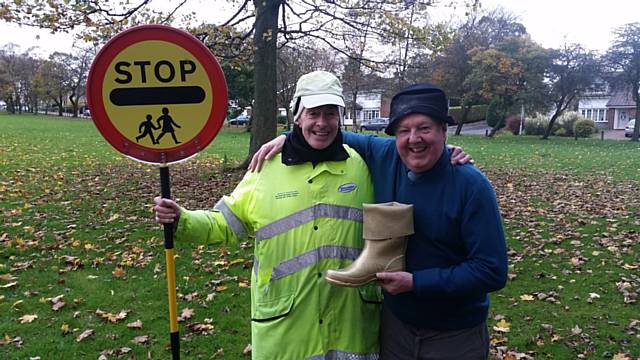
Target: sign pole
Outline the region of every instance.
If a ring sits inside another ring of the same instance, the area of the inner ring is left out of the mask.
[[[170,330],[170,336],[172,356],[173,360],[180,360],[179,345],[179,332],[177,322],[177,304],[176,289],[175,272],[174,255],[173,232],[173,223],[164,224],[164,239],[166,263],[167,288],[168,292]],[[162,198],[171,199],[169,167],[165,165],[160,167],[160,174],[161,194]]]

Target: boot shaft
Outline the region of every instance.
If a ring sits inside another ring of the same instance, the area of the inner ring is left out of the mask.
[[[402,204],[397,202],[389,202],[378,204],[363,204],[363,238],[367,240],[378,240],[408,236],[414,234],[413,217],[413,205]]]

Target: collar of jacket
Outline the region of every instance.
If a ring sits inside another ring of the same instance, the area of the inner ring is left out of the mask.
[[[320,150],[313,149],[308,143],[304,137],[301,129],[298,125],[294,125],[293,131],[288,134],[282,152],[282,163],[288,166],[301,164],[307,162],[311,162],[314,167],[319,163],[327,161],[343,161],[350,157],[343,145],[342,131],[339,130],[334,140],[327,148]]]

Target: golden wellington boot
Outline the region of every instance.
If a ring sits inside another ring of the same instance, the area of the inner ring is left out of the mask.
[[[376,279],[376,272],[388,272],[405,271],[405,254],[408,236],[414,233],[413,218],[413,206],[394,202],[378,204],[363,204],[363,237],[365,241],[363,250],[359,257],[348,267],[338,270],[328,270],[325,277],[328,282],[336,286],[359,287]]]

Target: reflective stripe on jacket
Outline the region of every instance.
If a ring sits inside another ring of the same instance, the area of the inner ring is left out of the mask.
[[[213,211],[183,211],[176,232],[176,240],[203,242],[238,241],[254,237],[254,265],[251,278],[252,359],[378,360],[378,337],[381,295],[378,287],[371,285],[358,289],[331,286],[324,279],[325,270],[347,267],[359,254],[363,246],[362,233],[362,204],[373,202],[373,189],[366,164],[356,152],[345,146],[350,155],[346,161],[318,163],[315,168],[309,163],[291,166],[283,165],[279,156],[267,162],[260,173],[248,172],[230,196],[226,196],[216,204]]]

